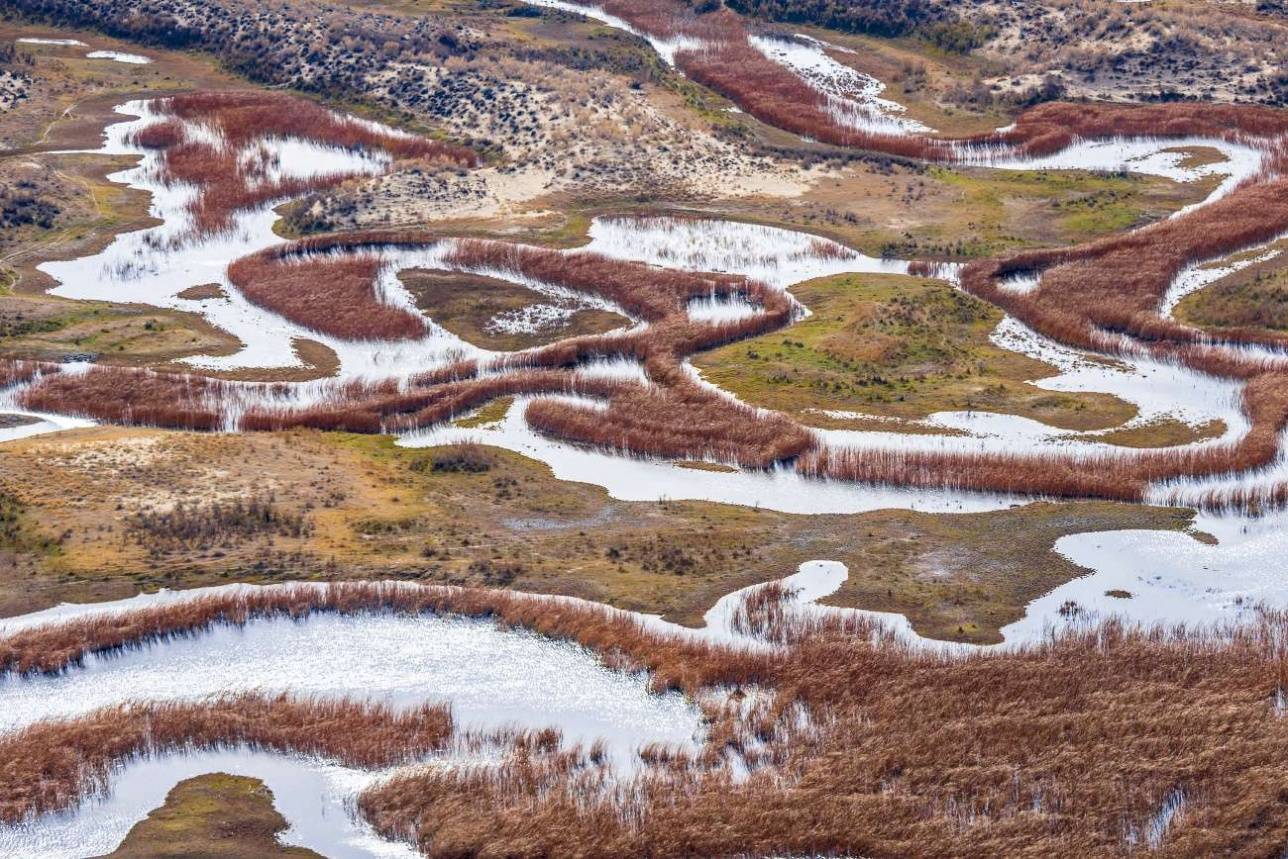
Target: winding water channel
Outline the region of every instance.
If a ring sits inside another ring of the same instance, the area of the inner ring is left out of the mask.
[[[98,658],[56,676],[0,678],[0,730],[12,730],[130,700],[188,699],[243,690],[360,698],[401,706],[446,701],[460,726],[472,730],[557,727],[567,743],[605,741],[615,770],[629,775],[642,745],[657,742],[692,748],[703,741],[702,713],[682,696],[650,694],[646,678],[609,670],[585,649],[474,620],[366,615],[255,621]],[[293,341],[315,339],[340,357],[336,379],[291,386],[286,395],[247,383],[245,401],[315,402],[344,380],[406,377],[468,357],[487,363],[499,358],[432,324],[422,339],[355,343],[312,331],[247,301],[227,279],[230,262],[275,244],[273,203],[238,213],[229,232],[194,239],[189,208],[195,189],[163,179],[158,154],[130,144],[130,134],[156,118],[146,102],[122,104],[98,154],[138,156],[138,165],[112,175],[112,180],[151,193],[155,227],[119,235],[97,255],[40,266],[59,283],[52,294],[73,299],[127,302],[198,313],[242,343],[234,354],[188,359],[199,370],[300,367]],[[1288,608],[1288,577],[1273,565],[1288,554],[1288,513],[1258,518],[1202,513],[1195,524],[1216,543],[1177,533],[1136,531],[1070,535],[1054,549],[1092,572],[1031,602],[1024,618],[1002,629],[1006,645],[1029,643],[1062,626],[1116,615],[1141,623],[1217,623],[1238,618],[1259,604]],[[282,840],[338,856],[409,856],[409,847],[382,840],[351,814],[352,797],[383,775],[316,760],[236,748],[131,760],[116,770],[102,792],[76,809],[0,830],[0,856],[70,857],[110,851],[177,781],[203,771],[253,774],[267,781],[291,826]],[[1033,499],[954,491],[861,486],[806,480],[792,471],[708,472],[556,442],[533,432],[522,418],[528,399],[519,397],[501,421],[467,429],[447,424],[403,435],[398,443],[417,447],[477,439],[549,463],[557,478],[604,486],[613,497],[632,500],[693,499],[757,506],[803,515],[899,508],[951,514],[1001,509]],[[744,274],[782,290],[812,278],[847,272],[908,273],[908,261],[875,259],[806,233],[726,221],[666,218],[598,218],[591,225],[585,251],[677,269]],[[1249,432],[1236,385],[1174,365],[1128,356],[1111,362],[1069,349],[1006,317],[993,334],[994,344],[1055,366],[1058,374],[1034,383],[1048,390],[1111,393],[1139,410],[1129,428],[1172,417],[1194,427],[1221,420],[1224,434],[1194,445],[1230,444]],[[1261,168],[1258,150],[1211,139],[1083,141],[1042,160],[964,152],[967,161],[1000,169],[1124,169],[1186,181],[1219,176],[1210,203]],[[1099,456],[1116,452],[1093,432],[1058,431],[1028,419],[991,413],[944,412],[925,419],[922,434],[819,429],[826,444],[863,450],[1060,451]],[[382,172],[389,164],[380,157],[290,140],[257,143],[299,175]],[[444,268],[449,241],[421,249],[382,250],[381,296],[398,306],[414,306],[396,276],[405,268]],[[1288,457],[1257,473],[1172,482],[1153,488],[1151,501],[1184,506],[1211,488],[1288,478]],[[847,574],[840,563],[816,560],[788,579],[798,611],[854,611],[813,605],[839,587]],[[730,623],[742,593],[721,598],[696,632],[641,615],[640,622],[674,634],[757,647]],[[827,86],[879,102],[879,88],[862,88],[795,44],[762,49]],[[0,637],[37,624],[191,598],[195,593],[147,596],[113,605],[66,607],[0,622]],[[43,414],[0,432],[0,442],[89,425],[82,417]],[[488,270],[545,298],[622,312],[608,302]],[[584,373],[649,382],[637,363],[616,361],[586,367]],[[1211,277],[1197,266],[1182,273],[1165,303],[1164,312]],[[697,302],[689,310],[695,319],[727,320],[755,309]],[[959,647],[921,639],[902,616],[867,613],[922,647]],[[1216,148],[1226,160],[1190,167],[1182,149]],[[224,296],[193,301],[178,296],[190,286],[220,284]],[[664,57],[685,46],[654,42]],[[0,411],[13,402],[12,390],[0,392]],[[876,104],[896,126],[901,112]],[[945,266],[938,275],[952,282],[956,270]]]

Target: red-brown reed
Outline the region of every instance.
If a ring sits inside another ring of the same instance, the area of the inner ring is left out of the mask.
[[[386,303],[378,292],[377,279],[382,263],[375,255],[330,256],[291,261],[255,254],[236,260],[228,269],[229,280],[253,303],[273,311],[309,329],[347,340],[387,340],[410,339],[423,335],[427,329],[426,320],[418,314]]]
[[[259,142],[290,138],[355,150],[379,151],[394,159],[418,158],[474,167],[480,162],[476,154],[465,148],[384,128],[372,123],[340,115],[308,100],[283,93],[252,91],[201,91],[160,99],[154,104],[167,117],[138,130],[132,138],[138,145],[161,150],[165,179],[198,185],[199,193],[193,205],[194,228],[200,233],[227,229],[234,213],[271,201],[331,187],[359,174],[355,171],[303,177],[273,177],[257,157],[247,157],[247,147]],[[178,120],[201,123],[211,128],[220,140],[192,139]]]
[[[764,679],[768,656],[725,648],[712,648],[700,642],[651,631],[631,615],[591,603],[492,590],[402,583],[342,582],[319,586],[279,586],[247,592],[207,595],[156,607],[30,628],[0,638],[0,673],[52,673],[69,669],[90,654],[105,654],[207,630],[217,625],[243,625],[256,619],[276,617],[302,618],[315,613],[363,614],[373,612],[449,615],[491,620],[506,628],[523,628],[551,638],[568,640],[602,653],[620,667],[651,672],[654,688],[696,690],[706,685],[754,683]]]
[[[30,816],[69,809],[87,796],[106,787],[113,768],[131,759],[175,752],[233,747],[322,756],[350,765],[370,768],[405,763],[443,748],[452,737],[453,726],[449,708],[440,704],[401,709],[349,700],[299,699],[283,695],[270,697],[249,693],[192,702],[136,702],[103,709],[70,720],[41,722],[0,736],[0,825],[17,825]]]
[[[871,620],[836,616],[793,627],[772,685],[759,691],[768,699],[757,729],[769,761],[743,781],[734,783],[727,773],[680,765],[631,784],[628,794],[585,792],[578,777],[523,760],[493,771],[407,773],[365,791],[358,804],[365,816],[387,835],[411,839],[430,857],[501,855],[531,857],[842,855],[931,857],[1045,855],[1125,857],[1145,848],[1167,857],[1273,854],[1288,836],[1288,821],[1279,813],[1288,731],[1275,708],[1288,674],[1284,645],[1288,619],[1275,612],[1231,632],[1132,630],[1110,621],[1027,647],[961,656],[911,648],[874,632]],[[1184,812],[1158,826],[1161,808],[1178,795],[1185,797]],[[783,726],[804,719],[809,726],[792,731]]]
[[[781,648],[762,652],[738,651],[659,634],[627,616],[574,601],[453,588],[356,583],[215,597],[23,633],[21,646],[42,661],[49,645],[63,656],[55,671],[89,650],[109,650],[257,616],[303,616],[312,611],[452,611],[579,642],[624,668],[654,667],[656,688],[731,689],[735,700],[755,695],[739,722],[722,725],[712,742],[756,762],[750,777],[737,783],[709,756],[699,765],[655,747],[644,751],[656,768],[621,789],[606,789],[582,754],[559,754],[553,733],[535,734],[500,768],[416,769],[376,785],[360,796],[359,808],[381,832],[413,840],[429,856],[714,856],[792,854],[999,856],[1062,853],[1109,858],[1130,855],[1144,842],[1162,856],[1259,855],[1288,839],[1288,820],[1278,813],[1288,751],[1288,725],[1277,715],[1288,680],[1288,614],[1264,611],[1226,630],[1128,629],[1113,621],[1077,628],[1027,646],[954,655],[903,643],[866,615],[798,615],[776,610],[784,591],[768,588],[744,608]],[[151,751],[236,744],[321,754],[364,767],[396,762],[441,745],[451,726],[445,712],[389,713],[346,702],[333,705],[246,696],[212,703],[132,705],[70,722],[41,724],[0,740],[0,804],[6,819],[72,804],[111,763]],[[1180,791],[1185,812],[1150,833],[1160,808]]]
[[[3,359],[0,363],[0,388],[4,388],[27,383],[42,375],[55,375],[61,370],[57,365],[34,361]]]

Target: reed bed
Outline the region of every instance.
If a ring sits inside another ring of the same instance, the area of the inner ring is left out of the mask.
[[[129,140],[132,144],[149,149],[167,149],[179,145],[186,137],[183,123],[176,119],[167,119],[160,121],[154,122],[132,133]]]
[[[1288,230],[1288,180],[1270,179],[1243,186],[1226,197],[1196,211],[1131,232],[1071,248],[1020,252],[999,260],[973,264],[964,271],[962,282],[965,289],[1001,307],[1045,335],[1077,347],[1102,350],[1104,333],[1124,333],[1146,343],[1171,343],[1174,358],[1203,360],[1203,349],[1179,349],[1175,347],[1204,346],[1211,338],[1206,333],[1161,316],[1158,309],[1171,284],[1185,266],[1268,241]],[[1026,293],[1007,292],[997,286],[998,279],[1016,271],[1040,271],[1042,281],[1037,289]],[[1227,362],[1219,375],[1246,378],[1264,371],[1264,365],[1251,360]],[[1288,345],[1283,337],[1257,337],[1253,342],[1281,346]],[[1237,331],[1226,335],[1237,340]]]
[[[745,21],[724,9],[701,14],[688,4],[667,0],[634,3],[623,0],[609,0],[599,6],[651,36],[669,40],[686,39],[690,42],[675,54],[676,64],[693,80],[731,99],[749,114],[766,123],[824,143],[925,160],[951,161],[970,150],[1006,149],[1021,155],[1037,156],[1056,152],[1079,138],[1127,136],[1210,136],[1228,140],[1271,137],[1288,132],[1288,121],[1281,112],[1259,107],[1181,103],[1150,105],[1075,104],[1056,103],[1040,105],[1026,112],[1007,133],[952,139],[876,132],[854,127],[838,119],[832,100],[782,64],[775,62],[751,44]]]
[[[61,671],[87,651],[104,652],[259,616],[303,617],[313,611],[433,611],[483,618],[583,644],[620,668],[654,670],[654,688],[678,688],[696,696],[723,689],[729,702],[704,754],[694,759],[657,746],[641,750],[650,768],[627,782],[606,782],[594,750],[563,749],[553,731],[527,734],[501,766],[406,770],[361,794],[359,809],[383,834],[411,840],[429,857],[840,855],[900,856],[1131,855],[1148,842],[1159,856],[1273,855],[1288,837],[1281,796],[1288,751],[1288,724],[1279,705],[1288,686],[1288,614],[1266,611],[1227,628],[1127,628],[1113,621],[1077,627],[1021,648],[951,653],[911,646],[863,614],[803,612],[786,604],[787,589],[770,585],[744,600],[745,623],[780,646],[768,651],[733,650],[647,631],[627,615],[571,600],[422,585],[349,583],[228,595],[33,630],[0,641],[13,651],[15,639],[40,662],[50,644],[62,652]],[[234,699],[171,705],[134,704],[68,722],[44,723],[0,739],[0,810],[10,822],[36,809],[66,808],[98,784],[109,763],[169,749],[238,745],[319,754],[363,767],[397,763],[442,746],[451,732],[450,716],[440,709],[393,713],[360,705],[240,696]],[[737,781],[720,760],[735,752],[753,763],[749,777]],[[1159,812],[1180,792],[1185,811],[1160,827]]]
[[[958,141],[964,144],[983,144],[996,140],[1015,147],[1023,154],[1031,156],[1049,155],[1062,150],[1078,139],[1144,137],[1161,138],[1195,136],[1265,145],[1265,140],[1288,133],[1288,116],[1283,111],[1259,106],[1184,102],[1142,105],[1125,104],[1049,102],[1030,108],[1019,116],[1011,129],[998,137],[988,135]]]
[[[504,628],[524,628],[553,639],[568,640],[602,654],[618,668],[650,671],[654,688],[696,691],[704,686],[756,683],[766,678],[769,656],[702,644],[649,631],[630,615],[588,603],[483,589],[396,583],[346,582],[315,586],[281,586],[245,592],[208,595],[168,605],[32,628],[0,638],[0,674],[58,673],[77,665],[89,654],[105,655],[206,631],[218,625],[240,626],[257,619],[278,617],[303,618],[315,613],[354,615],[376,612],[445,615],[491,620]]]
[[[639,455],[712,458],[758,468],[795,460],[801,474],[870,483],[1138,501],[1153,481],[1256,469],[1273,460],[1285,419],[1282,367],[1213,342],[1206,334],[1160,317],[1156,307],[1177,273],[1187,264],[1266,240],[1288,229],[1287,182],[1270,173],[1190,215],[1075,248],[1024,252],[965,268],[963,287],[998,305],[1048,337],[1081,348],[1113,355],[1128,347],[1205,373],[1248,381],[1245,407],[1254,427],[1238,444],[1093,458],[1064,454],[1017,456],[819,450],[807,431],[787,417],[742,406],[691,380],[681,364],[688,355],[787,326],[797,310],[788,296],[747,278],[675,271],[605,257],[480,240],[456,241],[447,262],[466,269],[500,271],[603,297],[649,325],[629,332],[573,338],[506,357],[483,376],[476,365],[459,365],[397,385],[353,387],[303,406],[286,398],[247,400],[245,392],[211,383],[116,372],[91,388],[69,379],[41,380],[22,395],[29,407],[76,412],[101,419],[194,429],[311,427],[375,433],[420,428],[458,416],[499,396],[561,394],[596,397],[602,407],[591,409],[562,399],[531,403],[526,416],[537,431],[565,440]],[[425,325],[415,314],[380,303],[374,285],[379,247],[420,247],[440,240],[420,230],[390,230],[311,239],[236,262],[232,278],[256,301],[308,326],[350,338],[413,336]],[[1206,134],[1249,141],[1283,132],[1283,118],[1271,111],[1225,107],[1210,114],[1191,105],[1122,106],[1050,105],[1027,112],[1006,135],[953,142],[953,158],[979,144],[1039,154],[1083,136]],[[641,361],[652,384],[588,383],[570,373],[589,360],[616,357]],[[759,311],[734,323],[706,324],[687,319],[687,303],[699,296],[740,297]],[[1033,293],[1018,294],[998,289],[997,280],[1014,271],[1041,272],[1043,282]],[[231,139],[243,139],[261,105],[230,103]],[[202,97],[171,108],[185,118],[220,109],[218,99]],[[180,144],[166,154],[201,165],[205,156]],[[343,142],[366,127],[350,123],[324,132]],[[757,87],[758,92],[794,99],[787,85]],[[754,77],[754,67],[728,63],[743,81]],[[647,4],[637,14],[653,14],[669,5]],[[1233,340],[1280,345],[1276,337]],[[1288,157],[1270,142],[1271,159]],[[796,116],[809,113],[793,101]],[[213,205],[227,209],[216,192]]]
[[[784,416],[761,413],[691,384],[672,387],[622,386],[602,410],[560,400],[541,399],[528,404],[524,419],[535,430],[557,438],[630,454],[686,459],[708,459],[755,468],[765,468],[800,455],[813,444],[811,433]]]
[[[57,374],[60,368],[56,365],[33,361],[4,359],[0,361],[0,389],[28,383],[43,375],[50,375]]]
[[[355,171],[303,177],[270,177],[267,164],[257,157],[246,157],[250,147],[262,142],[291,138],[357,151],[378,152],[392,159],[414,158],[472,167],[480,163],[478,156],[466,148],[387,129],[372,123],[340,115],[310,101],[283,93],[249,91],[203,92],[181,94],[154,102],[165,118],[137,131],[132,138],[138,146],[161,150],[165,179],[197,185],[201,192],[193,205],[194,230],[204,234],[229,228],[233,214],[270,201],[324,189],[361,174]],[[219,140],[192,139],[183,123],[199,123],[212,130]]]
[[[124,368],[95,366],[83,373],[44,375],[18,394],[18,402],[27,409],[76,415],[114,423],[209,431],[220,428],[220,414],[209,402],[218,392],[227,389],[227,384],[209,378],[184,374],[162,374]]]
[[[753,288],[744,277],[702,275],[617,260],[593,253],[564,253],[548,249],[482,240],[466,239],[457,242],[447,257],[448,263],[467,269],[481,269],[515,273],[527,278],[606,298],[622,307],[631,315],[653,322],[682,312],[690,299],[705,296],[748,297]]]
[[[659,857],[801,855],[928,856],[1128,856],[1143,848],[1165,802],[1179,790],[1189,798],[1185,810],[1157,834],[1156,851],[1161,856],[1273,855],[1288,835],[1288,822],[1280,812],[1288,724],[1276,715],[1274,702],[1285,678],[1285,617],[1275,614],[1233,632],[1129,630],[1111,622],[1019,650],[955,657],[918,651],[872,636],[869,622],[831,618],[796,627],[765,715],[785,720],[805,711],[814,725],[768,739],[774,763],[735,783],[723,772],[679,767],[633,784],[628,795],[586,796],[577,781],[524,761],[496,771],[410,772],[365,791],[358,805],[381,832],[414,840],[427,856],[650,856]]]
[[[229,265],[228,278],[250,301],[309,329],[350,341],[413,339],[424,335],[429,328],[421,315],[387,303],[379,293],[377,282],[382,266],[381,260],[373,255],[316,258],[298,261],[275,260],[257,254],[241,258]]]
[[[477,166],[480,157],[468,148],[410,134],[395,132],[372,123],[339,114],[307,99],[279,92],[249,91],[197,91],[171,96],[163,101],[164,110],[181,119],[216,125],[226,141],[234,147],[240,147],[266,137],[292,137],[350,149],[376,148],[402,159],[446,160],[466,167]]]
[[[702,47],[678,52],[675,59],[688,77],[728,98],[749,114],[768,124],[823,143],[870,150],[896,156],[929,160],[946,160],[949,151],[937,139],[918,136],[874,133],[845,125],[836,119],[828,96],[811,86],[790,69],[772,60],[748,42],[744,33],[741,38],[707,44]]]
[[[1288,387],[1282,374],[1267,374],[1250,382],[1243,391],[1243,407],[1252,419],[1252,427],[1240,441],[1226,445],[1077,456],[1065,453],[1031,454],[877,451],[817,448],[805,452],[797,462],[798,471],[807,476],[864,483],[929,488],[948,488],[1061,498],[1100,498],[1123,501],[1142,501],[1150,484],[1167,479],[1253,471],[1271,464],[1278,457],[1280,433],[1288,423]]]
[[[297,427],[320,429],[342,429],[354,432],[393,432],[417,429],[446,421],[467,413],[495,399],[509,396],[560,393],[593,396],[611,396],[622,384],[600,380],[578,381],[570,373],[538,370],[533,370],[448,382],[425,388],[415,386],[394,392],[350,399],[340,398],[305,408],[256,406],[242,414],[239,426],[245,430],[279,430]]]
[[[31,816],[70,809],[86,797],[106,789],[112,770],[127,760],[175,752],[233,747],[321,756],[364,768],[406,763],[444,748],[454,735],[450,709],[442,704],[400,709],[348,700],[297,699],[284,695],[239,694],[192,702],[135,702],[100,710],[76,719],[42,723],[0,736],[0,824],[17,825]]]

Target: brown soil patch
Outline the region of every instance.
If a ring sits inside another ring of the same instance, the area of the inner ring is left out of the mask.
[[[534,332],[505,332],[492,324],[495,318],[520,312],[531,305],[553,303],[552,299],[508,281],[479,275],[422,270],[411,270],[400,273],[400,278],[414,297],[418,308],[435,322],[468,342],[485,349],[513,351],[539,346],[567,337],[601,333],[629,325],[629,320],[616,313],[594,309],[579,309],[566,319]]]

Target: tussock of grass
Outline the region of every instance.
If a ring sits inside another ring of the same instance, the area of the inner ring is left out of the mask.
[[[271,496],[195,505],[178,504],[173,509],[162,511],[142,511],[127,518],[126,527],[138,542],[153,548],[176,549],[201,549],[224,541],[271,535],[299,538],[307,536],[311,531],[311,524],[300,514],[282,510]]]

